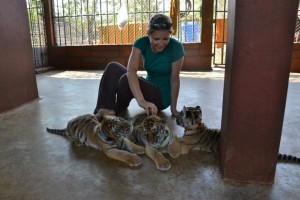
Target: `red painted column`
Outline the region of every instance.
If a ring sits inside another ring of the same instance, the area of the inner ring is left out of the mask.
[[[0,56],[0,113],[6,112],[31,101],[38,98],[38,92],[36,80],[30,35],[29,24],[26,1],[12,0],[1,0],[0,3]]]
[[[299,1],[295,0],[284,1],[280,0],[229,0],[227,54],[226,61],[222,121],[222,130],[220,159],[222,175],[224,180],[239,182],[273,183],[274,179],[283,121],[287,93],[292,51],[297,9]]]

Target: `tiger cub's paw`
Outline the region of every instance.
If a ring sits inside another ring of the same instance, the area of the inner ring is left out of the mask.
[[[162,156],[156,156],[155,161],[157,169],[164,171],[169,170],[171,168],[171,164],[170,161],[161,155]]]
[[[180,142],[178,138],[176,138],[171,142],[173,143],[169,144],[167,148],[168,150],[169,155],[173,158],[178,158],[180,155],[181,154],[181,150],[179,149],[181,149]]]
[[[142,164],[142,158],[134,154],[132,154],[129,158],[128,156],[127,162],[129,165],[129,166],[133,167],[138,166]]]
[[[84,146],[84,144],[79,141],[81,140],[77,139],[75,139],[73,140],[76,146]]]
[[[138,146],[138,145],[134,148],[134,152],[132,153],[141,154],[145,154],[145,147],[141,146]]]
[[[128,139],[124,139],[124,142],[126,143],[127,151],[128,149],[131,153],[138,154],[144,154],[145,152],[145,147],[135,144],[129,140]]]

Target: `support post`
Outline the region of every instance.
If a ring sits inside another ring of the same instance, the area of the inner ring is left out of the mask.
[[[221,145],[220,160],[223,179],[236,182],[251,182],[268,184],[273,183],[275,174],[276,166],[284,115],[288,85],[296,17],[299,0],[293,0],[286,1],[278,0],[233,0],[229,2],[227,43],[223,105]]]

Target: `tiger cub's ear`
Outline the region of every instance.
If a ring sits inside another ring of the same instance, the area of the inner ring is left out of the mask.
[[[98,115],[98,113],[95,115],[99,122],[102,122],[104,118],[104,116],[102,115]]]
[[[159,123],[162,125],[166,125],[167,122],[165,118],[160,118]]]
[[[152,115],[154,116],[152,117],[155,121],[161,125],[166,125],[167,121],[165,118],[162,118],[156,115]]]
[[[105,109],[100,109],[95,115],[99,122],[102,122],[104,118],[105,113],[104,110]]]
[[[153,131],[153,127],[158,127],[156,126],[162,125],[162,121],[160,120],[162,120],[159,116],[155,115],[151,115],[147,117],[146,117],[143,122],[142,125],[143,126],[145,130],[144,131],[148,134],[152,132]]]
[[[103,118],[109,118],[107,117],[111,118],[115,115],[114,112],[114,111],[107,109],[99,109],[99,110],[95,115],[99,122],[101,122],[105,119]]]

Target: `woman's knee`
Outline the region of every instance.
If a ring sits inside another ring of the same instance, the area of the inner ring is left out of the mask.
[[[122,75],[119,80],[119,86],[125,87],[129,87],[128,78],[126,73]]]
[[[129,99],[133,98],[133,97],[129,84],[127,74],[123,74],[120,78],[118,84],[117,92],[118,94],[121,98],[126,97],[126,99],[129,98]]]
[[[112,62],[108,63],[105,69],[105,72],[114,73],[120,73],[120,72],[122,73],[126,72],[126,68],[121,64],[117,62]]]

